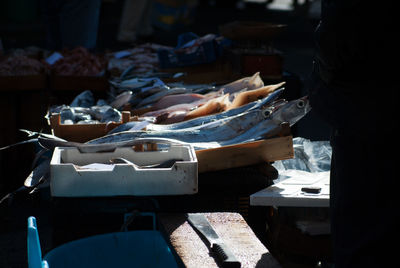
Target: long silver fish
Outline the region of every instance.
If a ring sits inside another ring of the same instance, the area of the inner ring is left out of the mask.
[[[174,139],[186,142],[204,142],[229,139],[245,131],[263,119],[264,119],[262,110],[256,110],[244,113],[243,113],[238,116],[231,118],[219,120],[200,126],[178,130],[143,131],[126,131],[108,135],[87,142],[87,144],[94,144],[111,143],[119,140],[119,142],[132,140],[138,138],[161,137]]]
[[[275,118],[271,116],[271,107],[256,109],[232,117],[226,118],[195,127],[175,130],[147,131],[127,131],[104,136],[100,138],[87,142],[87,144],[97,144],[131,140],[137,138],[161,137],[174,139],[189,143],[210,142],[217,142],[230,140],[244,133],[248,130],[254,127],[266,119],[277,125],[283,122],[279,122],[279,120],[272,120]],[[288,116],[298,116],[290,109],[284,109],[286,116],[280,115],[281,118],[289,121]],[[280,103],[275,108],[276,111],[287,104],[284,103]],[[289,105],[293,107],[292,101]],[[305,109],[306,105],[302,108]]]
[[[234,116],[249,110],[259,109],[260,107],[264,107],[270,104],[277,99],[284,90],[284,87],[273,92],[266,97],[261,100],[252,102],[237,108],[216,114],[196,118],[178,123],[162,125],[163,124],[154,124],[150,123],[145,126],[147,131],[155,131],[170,130],[183,129],[202,125],[222,119]],[[117,127],[110,131],[108,134],[111,134],[124,131],[127,131],[139,125],[144,125],[140,122],[128,122]]]
[[[311,108],[307,99],[303,97],[303,98],[286,103],[278,100],[277,107],[271,107],[264,112],[267,119],[254,126],[243,133],[231,139],[217,142],[206,142],[192,143],[192,146],[197,150],[213,148],[217,148],[223,146],[233,145],[268,138],[279,135],[282,129],[282,123],[288,123],[292,126],[309,112]],[[283,104],[279,107],[278,103]]]
[[[182,129],[199,125],[201,125],[218,120],[236,115],[244,112],[253,110],[258,109],[262,107],[265,107],[270,104],[277,99],[284,90],[284,87],[273,92],[266,97],[258,101],[255,101],[239,107],[234,109],[215,114],[200,117],[185,121],[172,124],[163,125],[159,124],[152,124],[146,127],[147,130],[151,130],[158,131],[156,130],[178,129]]]
[[[292,125],[305,115],[310,109],[307,97],[287,102],[277,102],[276,106],[268,106],[267,108],[257,109],[240,114],[231,118],[219,120],[200,126],[178,130],[148,131],[127,131],[108,135],[88,142],[85,144],[98,144],[118,142],[125,142],[139,138],[151,138],[160,137],[178,140],[187,143],[196,144],[195,149],[202,149],[198,144],[205,143],[213,143],[213,146],[235,144],[258,139],[268,136],[268,132],[275,134],[279,131],[282,123],[287,122]],[[208,149],[210,144],[205,144]]]
[[[269,137],[277,135],[281,130],[281,123],[289,123],[290,126],[292,126],[302,118],[310,111],[311,107],[307,98],[304,97],[299,99],[291,101],[274,109],[274,108],[265,111],[265,115],[268,119],[261,122],[242,134],[237,136],[233,139],[224,141],[219,144],[221,146],[231,145],[236,144],[258,140]]]

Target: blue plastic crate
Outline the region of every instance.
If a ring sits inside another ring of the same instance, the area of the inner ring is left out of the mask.
[[[159,62],[160,68],[173,68],[201,64],[214,62],[217,58],[220,52],[217,42],[213,39],[205,42],[201,44],[195,49],[189,53],[185,52],[184,46],[193,41],[199,37],[193,33],[189,32],[178,36],[178,43],[176,48],[171,50],[162,49],[157,51]]]
[[[27,239],[28,257],[28,264],[29,268],[48,268],[72,267],[76,268],[81,267],[94,267],[99,268],[104,267],[163,267],[167,268],[172,267],[178,267],[177,262],[167,243],[159,231],[153,230],[147,230],[111,233],[93,236],[86,238],[73,241],[62,245],[50,251],[42,259],[42,256],[35,217],[28,217],[28,235]]]
[[[178,53],[173,50],[160,50],[157,52],[159,61],[160,68],[173,68],[201,64],[214,62],[217,58],[214,44],[213,40],[200,45],[195,52],[188,54],[182,53]]]

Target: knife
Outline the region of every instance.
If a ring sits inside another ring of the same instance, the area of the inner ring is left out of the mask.
[[[192,213],[187,214],[187,218],[190,224],[206,239],[209,244],[208,245],[211,249],[211,251],[215,253],[218,260],[221,263],[222,267],[229,267],[237,268],[241,267],[241,263],[240,263],[218,235],[217,234],[206,218],[203,214]]]

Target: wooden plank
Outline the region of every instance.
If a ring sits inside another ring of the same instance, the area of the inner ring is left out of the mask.
[[[275,259],[268,250],[258,239],[239,213],[203,213],[217,233],[241,263],[241,267],[281,267]],[[187,268],[200,268],[205,267],[210,268],[215,267],[219,267],[209,249],[204,242],[192,227],[186,220],[186,214],[160,214],[158,218],[162,228],[177,254]]]
[[[289,159],[294,157],[292,136],[288,136],[280,137],[234,145],[211,149],[200,150],[196,151],[198,162],[198,172],[200,173],[208,171],[213,171],[246,166],[257,164],[263,162],[271,162],[279,160]]]

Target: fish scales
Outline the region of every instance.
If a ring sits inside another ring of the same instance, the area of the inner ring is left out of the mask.
[[[148,126],[147,125],[147,130],[159,131],[162,130],[175,130],[188,128],[192,127],[199,126],[215,121],[226,118],[231,117],[244,112],[255,105],[253,103],[245,107],[246,106],[244,106],[224,112],[207,116],[200,117],[185,121],[172,124],[152,124]]]
[[[162,139],[172,139],[192,144],[196,149],[207,148],[214,148],[223,145],[230,145],[263,138],[278,134],[279,126],[284,122],[288,122],[292,125],[306,115],[311,108],[306,97],[289,102],[279,101],[275,102],[273,107],[269,106],[264,109],[258,109],[241,114],[236,117],[209,123],[204,125],[181,130],[167,131],[152,131],[148,132],[144,131],[128,131],[105,136],[88,142],[84,144],[69,142],[48,137],[39,136],[39,144],[45,148],[52,149],[56,146],[72,146],[90,152],[108,151],[123,146],[132,146],[139,138]]]
[[[225,118],[237,115],[248,110],[260,109],[259,108],[269,105],[279,97],[284,90],[284,87],[273,92],[266,97],[261,100],[252,102],[236,108],[226,111],[219,113],[201,117],[196,118],[172,124],[148,124],[146,127],[147,130],[154,131],[181,129],[202,125]],[[109,134],[119,131],[120,130],[115,129]],[[121,124],[121,128],[125,131],[127,130]],[[132,123],[130,122],[125,124]]]
[[[276,102],[276,106],[269,106],[264,109],[256,109],[239,115],[230,120],[227,119],[206,124],[203,127],[201,126],[179,130],[155,131],[148,132],[144,131],[134,132],[123,132],[90,141],[87,143],[99,143],[120,141],[138,138],[157,137],[170,138],[193,144],[196,149],[215,148],[215,147],[242,143],[248,141],[252,141],[275,135],[280,131],[280,127],[283,122],[288,122],[292,125],[307,114],[310,108],[307,98],[300,99],[288,102],[282,101]]]
[[[108,135],[87,142],[87,144],[98,144],[119,141],[125,141],[137,138],[159,137],[175,139],[185,142],[204,142],[228,140],[242,133],[264,119],[263,110],[255,110],[245,113],[243,113],[228,120],[224,120],[213,122],[200,126],[178,130],[145,131],[126,131]]]
[[[311,108],[307,100],[303,98],[302,98],[288,102],[281,102],[277,103],[277,107],[273,107],[269,116],[267,116],[265,120],[254,126],[243,133],[230,140],[221,142],[220,145],[223,146],[253,141],[265,138],[268,136],[273,136],[279,134],[281,128],[281,124],[285,122],[289,123],[291,127],[292,126],[309,112]]]
[[[242,107],[230,110],[223,113],[206,116],[193,119],[177,123],[169,124],[154,124],[149,122],[146,124],[143,123],[143,121],[133,121],[122,124],[109,132],[108,134],[112,134],[120,132],[132,130],[133,128],[142,126],[146,128],[146,131],[154,131],[177,130],[181,130],[191,128],[199,127],[203,127],[207,124],[215,122],[219,120],[229,120],[238,115],[244,112],[255,106],[254,102],[246,107]]]

